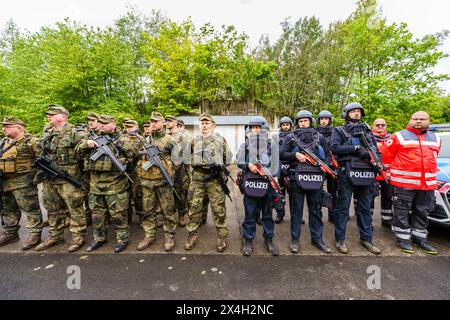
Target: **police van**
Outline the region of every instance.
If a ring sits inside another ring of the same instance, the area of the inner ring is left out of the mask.
[[[450,124],[442,124],[438,125],[431,125],[430,130],[441,138],[442,144],[441,150],[437,160],[439,171],[437,178],[437,190],[435,191],[436,197],[436,204],[434,212],[429,217],[430,223],[450,227]]]

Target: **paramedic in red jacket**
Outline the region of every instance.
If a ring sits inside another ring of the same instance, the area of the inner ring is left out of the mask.
[[[392,210],[392,206],[393,186],[388,182],[390,181],[385,181],[382,175],[378,175],[376,178],[377,183],[380,185],[381,201],[381,213],[382,221],[381,223],[383,228],[391,229],[391,224],[393,215]],[[391,136],[391,134],[387,132],[387,124],[384,118],[377,118],[373,123],[372,128],[372,132],[374,135],[377,142],[377,147],[382,156],[381,159],[386,168],[390,167],[389,166],[384,159],[387,147],[386,143]],[[373,215],[374,208],[375,196],[371,206],[372,213]]]
[[[441,146],[440,138],[434,134],[428,131],[429,119],[428,113],[420,111],[413,114],[406,129],[396,133],[387,141],[387,147],[384,159],[390,166],[390,182],[394,187],[394,215],[392,223],[392,229],[397,239],[399,247],[405,252],[412,253],[411,240],[427,253],[437,254],[437,250],[427,243],[428,215],[434,210],[435,202],[434,192],[437,187],[437,159]]]

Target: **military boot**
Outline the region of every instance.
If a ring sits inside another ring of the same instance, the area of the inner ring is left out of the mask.
[[[142,251],[146,249],[156,240],[156,236],[154,235],[152,236],[146,236],[137,246],[137,250]]]
[[[244,239],[243,248],[242,247],[242,252],[244,256],[250,256],[252,253],[252,239]]]
[[[220,252],[224,252],[227,246],[226,239],[224,238],[218,238],[217,245],[217,251]]]
[[[118,240],[118,241],[115,247],[114,246],[114,251],[115,253],[119,253],[125,250],[128,244],[128,243],[129,242],[125,241]]]
[[[98,249],[102,246],[107,243],[107,240],[103,240],[105,241],[94,241],[93,243],[89,244],[89,246],[85,249],[89,252],[90,252],[94,251]]]
[[[189,233],[188,237],[185,243],[184,248],[187,250],[191,250],[194,246],[197,241],[198,237],[197,238],[197,233],[191,233],[193,232]]]
[[[2,233],[0,236],[0,246],[2,246],[11,243],[16,242],[20,240],[18,235],[17,233],[13,234]]]
[[[84,245],[85,241],[83,237],[81,237],[73,239],[71,244],[68,249],[68,252],[73,252],[77,251]]]
[[[265,247],[269,252],[273,256],[278,256],[279,252],[278,249],[273,242],[272,238],[266,238],[264,243]]]
[[[41,251],[49,249],[49,248],[59,244],[63,244],[65,242],[63,239],[59,239],[49,238],[44,242],[35,247],[35,251]]]
[[[166,234],[165,237],[164,250],[167,252],[173,251],[175,244],[174,240],[174,236],[171,234]]]
[[[28,250],[37,246],[41,241],[41,235],[39,234],[30,234],[26,240],[23,246],[22,245],[22,250]]]

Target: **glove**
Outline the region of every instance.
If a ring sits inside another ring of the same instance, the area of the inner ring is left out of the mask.
[[[356,150],[356,153],[362,158],[369,158],[369,152],[364,148],[360,146],[358,146]]]

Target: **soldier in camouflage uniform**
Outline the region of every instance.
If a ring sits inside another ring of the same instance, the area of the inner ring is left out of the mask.
[[[208,114],[203,114],[199,117],[201,134],[194,139],[192,147],[192,181],[190,185],[189,192],[190,205],[189,220],[187,227],[189,234],[185,244],[185,249],[188,250],[192,249],[198,239],[197,232],[202,212],[202,208],[205,195],[207,195],[211,204],[212,213],[218,236],[217,247],[217,251],[223,252],[227,246],[226,242],[229,232],[226,216],[225,193],[217,179],[213,178],[210,171],[207,167],[212,164],[223,165],[229,165],[233,156],[225,139],[221,139],[213,134],[212,116]]]
[[[19,240],[18,232],[20,227],[21,211],[27,216],[27,228],[29,235],[21,249],[25,250],[32,248],[40,243],[43,224],[42,214],[39,206],[38,193],[37,187],[33,183],[34,176],[37,171],[31,166],[36,156],[37,150],[36,146],[37,140],[33,135],[25,132],[26,124],[19,119],[12,117],[5,117],[1,123],[6,136],[0,142],[0,176],[2,181],[0,187],[2,191],[0,200],[3,204],[2,221],[4,224],[4,232],[0,236],[0,246],[8,244]]]
[[[96,161],[92,161],[89,156],[85,156],[85,162],[84,167],[90,171],[90,185],[89,204],[92,211],[94,231],[94,242],[89,245],[87,251],[95,251],[107,242],[107,217],[108,213],[116,231],[117,243],[114,249],[116,253],[123,251],[127,247],[129,235],[129,229],[127,215],[129,204],[129,199],[130,185],[127,176],[118,170],[107,155],[101,155]],[[129,167],[138,152],[133,142],[122,134],[116,126],[116,120],[113,116],[107,115],[99,115],[99,121],[101,124],[100,136],[108,136],[113,141],[108,146],[122,164],[125,164]],[[90,135],[88,138],[77,145],[77,151],[83,154],[87,153],[92,154],[97,151],[98,145],[95,140],[96,135]]]
[[[143,226],[145,233],[145,237],[137,246],[137,250],[144,250],[156,240],[156,233],[157,229],[156,220],[156,214],[155,210],[159,202],[162,209],[164,220],[163,224],[165,236],[164,251],[172,251],[175,245],[174,238],[176,230],[176,223],[174,209],[174,195],[172,190],[163,177],[159,170],[156,166],[152,166],[146,170],[143,166],[149,161],[148,155],[144,155],[140,152],[141,155],[137,165],[137,173],[141,180],[143,188],[143,201],[144,215]],[[151,118],[152,134],[145,139],[148,144],[159,147],[161,151],[159,158],[170,176],[173,180],[174,174],[174,167],[171,158],[171,154],[173,147],[173,143],[170,136],[165,133],[164,126],[164,117],[158,112],[153,112]]]
[[[178,225],[185,228],[188,217],[188,206],[187,195],[190,182],[190,159],[191,137],[184,131],[177,128],[178,120],[173,116],[168,116],[165,118],[166,124],[167,132],[172,138],[174,145],[174,149],[171,156],[175,166],[175,188],[180,198],[175,200],[175,212],[178,213]]]
[[[142,136],[145,138],[151,135],[151,122],[149,121],[145,121],[147,122],[144,122],[143,126],[144,130]]]
[[[206,224],[207,220],[208,209],[209,205],[209,200],[208,195],[205,195],[202,206],[202,215],[199,224],[201,225],[199,226]],[[213,118],[212,122],[213,130],[213,134],[217,136],[219,138],[223,138],[220,134],[216,132],[217,126],[217,125]]]
[[[161,207],[158,201],[157,208],[155,209],[156,215],[157,227],[160,228],[163,226],[163,219],[161,211]],[[150,136],[152,132],[151,125],[151,121],[149,120],[144,123],[144,130],[143,137],[146,138]]]
[[[88,226],[92,225],[92,213],[89,207],[89,194],[90,176],[88,171],[83,168],[82,176],[82,180],[83,188],[86,192],[86,196],[84,204],[85,208],[86,217]],[[99,128],[100,126],[98,120],[98,114],[91,112],[89,112],[86,117],[87,125],[84,129],[85,134],[88,135],[90,132],[99,133]]]
[[[140,179],[137,175],[136,170],[133,170],[131,177],[133,181],[131,186],[130,199],[130,204],[128,212],[128,221],[130,225],[132,221],[133,206],[135,212],[138,217],[139,221],[139,226],[142,227],[142,218],[143,214],[142,201],[142,186],[140,182]],[[138,149],[140,148],[140,137],[141,139],[139,126],[137,120],[129,119],[124,122],[124,128],[126,132],[123,137],[127,137],[131,142],[135,144],[135,148]]]
[[[85,192],[64,180],[57,178],[51,180],[40,171],[38,173],[37,180],[43,179],[43,194],[44,206],[48,212],[48,217],[50,228],[50,238],[36,247],[35,250],[40,251],[45,250],[57,244],[64,242],[64,228],[67,212],[69,213],[70,219],[70,231],[72,234],[72,242],[67,251],[72,252],[79,250],[84,243],[84,239],[86,231],[86,217],[84,208]],[[52,159],[54,166],[77,180],[81,180],[81,159],[75,151],[75,147],[86,135],[82,132],[77,132],[74,126],[68,123],[69,112],[64,107],[57,105],[50,105],[46,114],[51,127],[45,131],[43,136],[38,145],[39,149],[43,155],[45,155]]]

